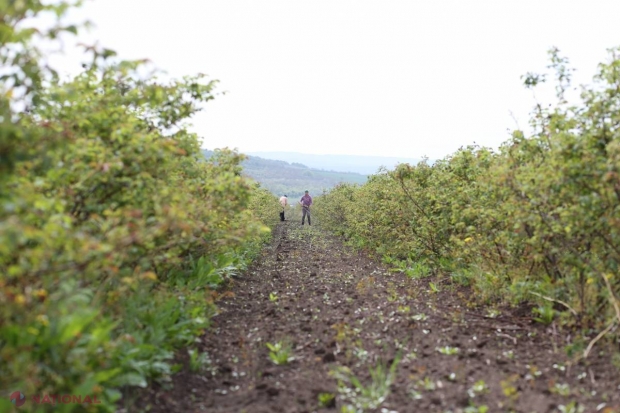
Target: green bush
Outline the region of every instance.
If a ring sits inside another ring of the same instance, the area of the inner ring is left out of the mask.
[[[24,19],[52,12],[60,18],[71,7],[64,3],[46,7],[36,0],[20,2],[10,2],[0,29],[0,58],[4,68],[0,90],[0,302],[0,389],[5,395],[18,389],[28,396],[50,394],[96,395],[105,402],[94,406],[62,405],[59,410],[113,410],[122,386],[145,386],[149,379],[166,380],[173,371],[172,356],[176,348],[189,345],[205,330],[214,311],[211,290],[231,275],[243,270],[255,255],[277,219],[277,199],[241,176],[241,155],[224,149],[206,162],[200,151],[198,137],[186,131],[186,121],[213,97],[214,83],[199,76],[165,82],[155,77],[145,77],[141,62],[111,62],[111,50],[92,50],[93,63],[74,79],[62,83],[40,61],[40,54],[31,41],[37,32],[22,28]],[[76,32],[76,27],[63,27],[61,22],[42,37],[53,40],[61,32]],[[31,405],[31,412],[46,406]]]
[[[598,328],[620,320],[619,302],[620,222],[620,62],[617,50],[611,50],[609,62],[601,64],[594,85],[582,89],[580,105],[569,105],[564,95],[570,87],[570,70],[556,49],[549,52],[557,83],[558,103],[547,109],[537,106],[530,122],[534,132],[528,137],[521,131],[515,131],[511,139],[497,151],[476,147],[465,148],[433,164],[403,165],[372,177],[362,187],[340,186],[316,200],[316,212],[323,223],[352,241],[354,245],[368,249],[404,272],[414,273],[421,263],[430,265],[436,271],[467,275],[467,280],[481,300],[514,302],[533,301],[547,305],[550,298],[569,315],[563,321]],[[526,87],[534,87],[545,77],[528,73],[525,79]]]

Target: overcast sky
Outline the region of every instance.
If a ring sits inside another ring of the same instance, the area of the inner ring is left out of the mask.
[[[532,93],[523,89],[520,77],[528,71],[543,71],[548,62],[546,51],[557,45],[577,70],[577,82],[589,82],[598,63],[606,59],[606,49],[620,45],[620,1],[470,0],[439,1],[403,0],[244,0],[98,0],[88,3],[80,13],[96,25],[90,36],[99,40],[102,45],[117,50],[122,58],[147,58],[174,77],[201,72],[221,81],[217,90],[228,92],[207,104],[204,112],[193,120],[194,129],[203,139],[204,148],[227,147],[248,151],[291,151],[321,154],[342,154],[440,158],[471,142],[495,148],[508,137],[508,130],[516,127],[511,111],[521,127],[527,126],[527,116],[534,103]]]

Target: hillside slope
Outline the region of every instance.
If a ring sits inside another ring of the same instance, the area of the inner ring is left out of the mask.
[[[340,183],[353,183],[362,184],[366,182],[368,176],[356,173],[329,171],[311,168],[299,163],[289,163],[285,161],[265,159],[255,156],[250,156],[242,164],[245,174],[258,182],[265,188],[277,195],[285,194],[292,198],[301,197],[306,189],[313,195],[318,195],[323,191],[331,188]],[[206,158],[210,157],[213,152],[209,150],[202,150]]]
[[[368,175],[377,173],[379,167],[385,167],[392,170],[398,163],[408,163],[413,165],[423,160],[418,158],[396,157],[368,156],[350,155],[328,155],[308,154],[292,152],[247,152],[251,156],[257,156],[266,159],[277,159],[286,161],[292,163],[300,163],[313,168],[332,171],[345,171],[358,173]]]

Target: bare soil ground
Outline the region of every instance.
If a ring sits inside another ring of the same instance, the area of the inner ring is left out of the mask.
[[[260,261],[243,276],[232,281],[218,305],[220,311],[200,345],[211,359],[201,371],[193,372],[187,367],[187,356],[181,356],[186,367],[173,377],[172,386],[154,386],[139,393],[125,411],[178,412],[340,412],[344,405],[354,406],[352,411],[404,412],[620,412],[620,380],[618,370],[612,365],[610,353],[601,348],[594,351],[586,361],[570,366],[564,351],[566,333],[560,334],[554,327],[532,322],[530,309],[509,309],[469,308],[469,289],[438,280],[408,278],[344,246],[342,242],[319,228],[302,226],[296,220],[281,223],[274,234],[273,245],[265,250]],[[277,366],[270,358],[266,343],[289,342],[294,361]],[[359,389],[346,378],[356,377],[365,389]],[[394,366],[394,376],[390,377],[389,366]],[[340,371],[340,386],[334,371]]]

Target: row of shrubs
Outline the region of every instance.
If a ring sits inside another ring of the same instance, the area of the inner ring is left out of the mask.
[[[115,410],[114,403],[121,397],[120,388],[145,385],[153,378],[164,382],[175,369],[174,350],[193,347],[215,311],[213,290],[228,277],[246,268],[259,251],[277,217],[277,198],[241,176],[239,153],[223,150],[207,161],[202,157],[197,136],[187,131],[186,121],[212,97],[215,84],[199,76],[166,82],[149,73],[143,62],[109,63],[112,51],[91,49],[92,61],[78,77],[60,82],[33,44],[36,35],[51,41],[64,32],[76,32],[75,26],[63,27],[60,21],[46,32],[28,29],[28,19],[51,12],[61,18],[71,6],[60,1],[48,6],[36,0],[19,2],[9,2],[0,26],[0,61],[4,63],[0,91],[0,321],[0,412],[10,407],[7,396],[17,390],[26,395],[29,411]],[[101,404],[32,405],[32,395],[97,396]]]
[[[580,104],[570,105],[564,95],[570,88],[570,70],[556,50],[551,50],[551,60],[556,76],[558,104],[545,108],[538,104],[531,118],[531,137],[518,130],[497,150],[471,146],[433,163],[401,164],[391,171],[380,171],[361,186],[343,185],[316,199],[316,212],[324,225],[328,225],[355,245],[376,254],[392,265],[413,276],[422,276],[438,273],[473,287],[476,297],[486,302],[537,302],[547,314],[559,309],[564,322],[600,331],[620,321],[620,121],[620,61],[617,50],[611,50],[609,62],[601,64],[593,85],[582,88]],[[529,74],[524,81],[528,87],[534,87],[545,78],[539,75]]]

